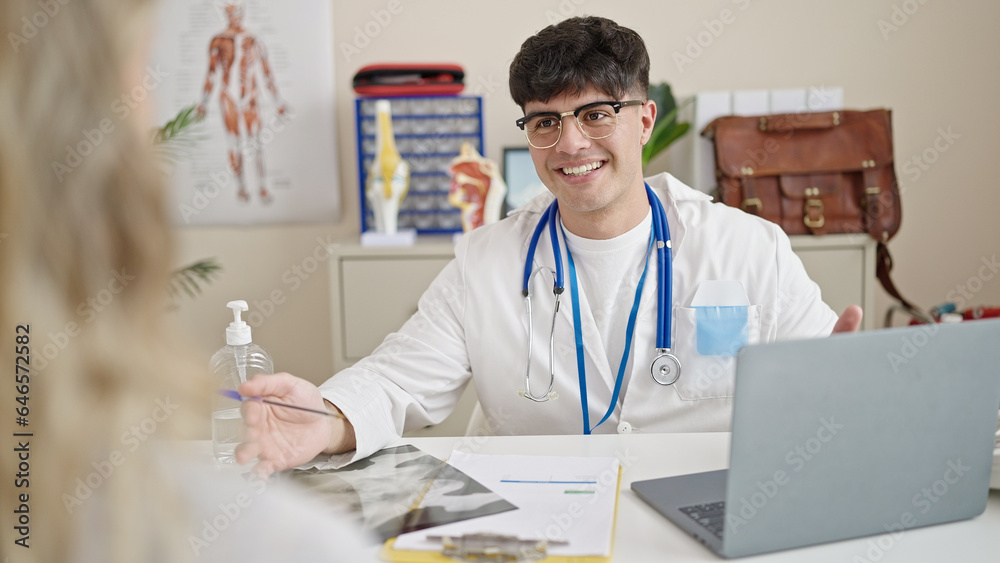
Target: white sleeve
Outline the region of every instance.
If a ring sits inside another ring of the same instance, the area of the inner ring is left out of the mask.
[[[338,466],[366,457],[397,440],[404,431],[441,422],[452,412],[470,379],[471,371],[465,339],[464,318],[466,290],[464,268],[467,245],[461,243],[455,251],[459,257],[449,263],[435,279],[419,301],[418,310],[397,332],[389,334],[373,353],[350,368],[343,370],[320,386],[322,396],[337,406],[353,424],[357,441],[356,451],[331,459]]]
[[[838,318],[837,314],[822,300],[821,291],[818,285],[810,279],[800,259],[793,251],[788,237],[776,224],[772,224],[776,243],[775,254],[778,284],[776,300],[777,318],[777,340],[829,336]]]

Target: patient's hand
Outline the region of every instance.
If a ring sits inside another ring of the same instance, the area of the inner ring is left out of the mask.
[[[235,453],[237,461],[242,464],[258,459],[254,472],[262,476],[298,466],[308,462],[323,451],[331,453],[353,449],[355,440],[353,426],[345,419],[320,415],[254,401],[244,401],[242,408],[243,418],[247,426],[246,441],[238,446]],[[285,373],[271,375],[259,375],[244,383],[238,389],[242,396],[257,396],[317,409],[328,409],[317,387],[308,381]]]
[[[838,320],[832,332],[835,334],[845,332],[855,332],[859,329],[863,316],[863,310],[858,305],[850,305],[845,310]]]

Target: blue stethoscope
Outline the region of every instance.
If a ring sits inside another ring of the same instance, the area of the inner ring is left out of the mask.
[[[558,216],[558,201],[553,201],[543,214],[531,237],[524,267],[522,294],[524,298],[528,323],[528,348],[525,372],[525,388],[520,394],[531,401],[544,402],[558,397],[554,390],[554,330],[561,294],[565,291],[561,252],[557,234]],[[637,287],[626,330],[626,346],[621,360],[609,409],[595,428],[609,418],[617,404],[629,355],[641,296],[650,256],[655,249],[659,278],[657,289],[657,324],[655,357],[651,364],[650,373],[653,380],[660,385],[670,385],[676,382],[681,373],[681,363],[670,350],[672,286],[672,261],[670,235],[664,208],[647,183],[646,192],[652,212],[652,231],[643,271]],[[540,236],[547,226],[556,268],[553,292],[555,298],[549,341],[549,386],[544,394],[536,395],[531,392],[529,380],[532,351],[531,297],[529,289],[533,260]],[[574,260],[567,245],[567,259],[570,272],[571,296],[577,360],[585,434],[591,433],[589,417],[580,309]]]

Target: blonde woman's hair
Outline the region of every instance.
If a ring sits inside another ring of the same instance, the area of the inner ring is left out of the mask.
[[[102,546],[111,562],[176,561],[193,557],[186,543],[185,509],[173,483],[156,470],[153,441],[190,432],[187,413],[209,412],[200,364],[190,364],[167,328],[166,292],[173,250],[166,210],[165,185],[150,160],[150,140],[135,114],[125,117],[112,106],[142,82],[126,70],[141,68],[151,28],[152,0],[5,0],[0,3],[0,28],[6,40],[0,49],[0,362],[4,367],[0,405],[0,489],[4,507],[0,519],[0,557],[41,562],[74,560],[79,540]],[[27,326],[32,370],[20,390],[15,379],[17,357],[29,350],[14,348]],[[22,537],[15,507],[28,505],[27,550],[14,543]],[[100,520],[86,523],[89,536],[81,539],[79,513],[94,515]],[[25,481],[14,479],[25,462],[30,467]],[[27,460],[12,453],[27,442]],[[15,416],[20,407],[29,426],[20,426]]]

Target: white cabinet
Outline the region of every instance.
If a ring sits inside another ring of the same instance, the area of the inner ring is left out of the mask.
[[[821,288],[823,300],[839,315],[850,304],[860,305],[865,313],[861,329],[868,330],[876,327],[875,302],[875,288],[878,283],[875,274],[876,243],[865,234],[843,234],[818,237],[806,235],[790,237],[792,248],[802,261],[807,273]]]
[[[436,276],[454,256],[454,248],[449,237],[421,237],[416,246],[384,248],[363,247],[355,243],[347,243],[331,246],[330,274],[334,368],[337,372],[350,366],[370,353],[388,333],[395,331],[416,312],[419,298]]]
[[[330,272],[333,361],[335,372],[350,366],[370,353],[380,344],[386,335],[396,330],[416,312],[418,299],[437,275],[455,255],[451,236],[435,237],[422,236],[414,247],[392,248],[361,247],[358,243],[347,243],[330,246]],[[443,422],[435,426],[407,433],[407,436],[448,436],[463,435],[477,401],[474,389],[470,383],[453,413]]]
[[[380,248],[362,247],[355,242],[331,246],[330,273],[334,367],[337,372],[350,366],[374,350],[387,334],[396,330],[416,311],[418,299],[438,273],[454,256],[451,237],[421,237],[417,245],[403,248]],[[810,275],[821,287],[823,299],[839,314],[850,304],[860,304],[866,312],[863,329],[875,328],[874,304],[875,280],[875,243],[864,235],[828,235],[823,237],[803,236],[791,237],[792,246]],[[476,400],[471,384],[453,415],[436,427],[408,435],[461,435]]]

